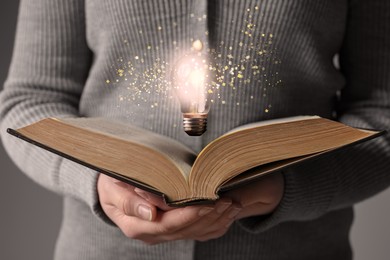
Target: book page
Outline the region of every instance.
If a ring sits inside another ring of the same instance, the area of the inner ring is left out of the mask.
[[[299,121],[312,119],[319,118],[319,116],[293,116],[295,117],[280,118],[255,122],[247,124],[237,127],[226,133],[227,134],[233,133],[236,132],[247,129],[263,126],[289,122]]]
[[[364,131],[350,127],[338,122],[318,117],[309,116],[307,117],[299,117],[261,122],[254,124],[248,125],[224,135],[208,144],[200,153],[193,166],[192,172],[195,173],[190,175],[190,183],[193,190],[201,190],[205,196],[210,196],[216,192],[200,185],[207,182],[208,186],[217,187],[225,182],[250,169],[264,165],[275,167],[285,166],[288,159],[318,154],[322,152],[331,151],[338,148],[367,139],[377,133]],[[282,164],[274,164],[279,161]]]
[[[118,138],[143,145],[156,150],[167,157],[176,164],[181,171],[185,179],[187,180],[193,163],[196,158],[196,154],[186,146],[177,141],[165,136],[157,134],[147,130],[105,118],[63,118],[59,119],[55,119],[67,124],[87,129],[92,131],[99,132],[109,135],[115,138]]]

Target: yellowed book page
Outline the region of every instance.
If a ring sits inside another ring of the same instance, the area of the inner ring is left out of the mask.
[[[228,134],[236,132],[243,130],[261,126],[277,124],[291,122],[297,121],[308,120],[312,119],[321,118],[318,116],[293,116],[295,117],[280,118],[262,121],[246,124],[235,128],[225,134]]]
[[[190,182],[195,184],[204,182],[218,185],[223,183],[227,180],[251,168],[277,161],[313,154],[340,147],[368,137],[372,134],[352,128],[337,122],[317,117],[306,117],[303,119],[298,119],[283,121],[277,121],[272,124],[267,123],[259,127],[248,127],[248,126],[239,131],[235,131],[215,140],[202,150],[193,167],[193,172],[197,173],[190,176]],[[203,193],[210,192],[206,189],[202,189]],[[207,168],[207,165],[213,165],[213,168]]]
[[[103,133],[106,135],[111,136],[135,143],[154,149],[170,159],[181,171],[185,179],[188,180],[188,176],[190,172],[192,164],[196,157],[195,153],[187,147],[179,142],[170,138],[157,134],[147,130],[105,118],[61,118],[60,121],[71,125],[97,132]]]

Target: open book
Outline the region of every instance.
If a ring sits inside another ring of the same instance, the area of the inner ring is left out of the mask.
[[[259,177],[334,150],[379,136],[381,132],[357,129],[337,122],[315,116],[303,116],[260,122],[237,128],[211,142],[197,155],[187,147],[172,139],[138,128],[104,118],[48,118],[16,130],[8,129],[9,133],[31,143],[100,172],[145,189],[163,195],[168,205],[185,205],[218,199],[219,192],[236,187]]]

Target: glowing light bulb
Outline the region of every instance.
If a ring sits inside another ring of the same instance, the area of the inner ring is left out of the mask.
[[[209,92],[213,92],[210,90],[209,69],[209,64],[207,59],[201,52],[203,45],[201,41],[198,40],[194,42],[190,53],[186,54],[180,59],[177,61],[173,70],[173,83],[177,98],[178,97],[183,115],[183,128],[186,133],[191,136],[200,136],[207,130],[207,118],[210,107],[210,101]]]

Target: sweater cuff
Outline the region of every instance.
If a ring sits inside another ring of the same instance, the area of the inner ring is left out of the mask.
[[[283,175],[285,179],[285,188],[283,197],[280,203],[274,212],[268,215],[251,217],[245,218],[238,221],[241,226],[250,233],[259,233],[276,226],[281,223],[291,221],[300,221],[311,220],[319,217],[327,212],[336,193],[338,180],[336,174],[337,170],[334,168],[337,166],[332,164],[333,160],[327,155],[312,159],[306,162],[289,168],[283,171]]]
[[[64,158],[61,165],[60,170],[61,171],[59,175],[63,179],[59,183],[63,186],[61,190],[65,190],[71,196],[86,203],[92,212],[97,218],[110,225],[115,225],[106,215],[101,207],[98,196],[97,186],[97,182],[99,173],[91,169]]]

